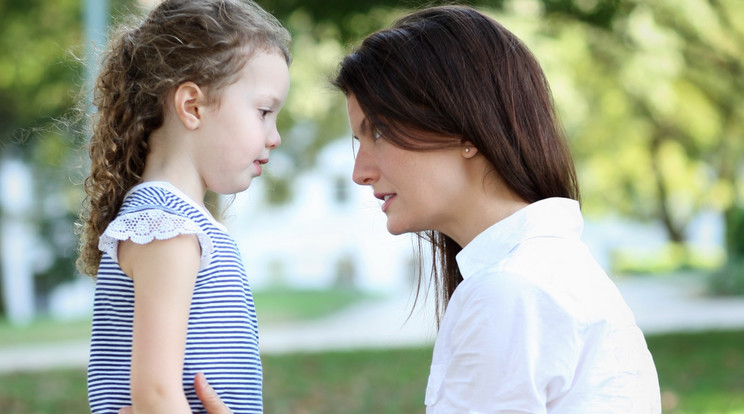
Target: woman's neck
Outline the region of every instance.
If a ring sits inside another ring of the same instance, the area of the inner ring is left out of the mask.
[[[475,237],[494,224],[510,216],[530,204],[518,195],[504,183],[502,179],[494,171],[484,157],[478,157],[470,168],[469,177],[466,184],[467,190],[459,194],[465,194],[464,200],[460,200],[460,206],[452,223],[448,223],[447,228],[438,230],[451,238],[463,248],[471,242]]]

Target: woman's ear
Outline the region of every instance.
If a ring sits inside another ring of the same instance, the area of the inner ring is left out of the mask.
[[[206,96],[200,87],[196,84],[192,82],[185,82],[178,86],[174,95],[174,108],[177,117],[187,129],[194,130],[200,126],[203,109],[206,101]]]
[[[461,154],[462,152],[463,157],[467,158],[471,158],[474,156],[478,153],[478,149],[469,141],[464,141],[462,144]]]

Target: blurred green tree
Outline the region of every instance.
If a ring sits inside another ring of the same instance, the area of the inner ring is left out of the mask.
[[[57,285],[72,278],[76,251],[73,223],[80,205],[81,193],[79,184],[82,180],[84,164],[81,152],[84,139],[79,133],[82,120],[73,114],[79,100],[84,99],[83,58],[86,52],[83,42],[83,0],[6,0],[0,3],[0,160],[19,158],[32,167],[35,185],[27,190],[36,197],[32,210],[26,213],[26,218],[36,223],[38,231],[35,284],[37,296],[43,306],[47,293]],[[113,10],[125,10],[134,3],[127,0],[111,0]]]
[[[75,102],[75,86],[80,84],[79,65],[71,52],[81,43],[80,0],[43,1],[39,0],[8,0],[0,3],[0,159],[20,158],[33,167],[35,187],[27,190],[33,194],[44,194],[51,190],[55,194],[70,184],[66,169],[73,144],[70,138],[52,126],[51,120],[62,117]],[[26,213],[28,219],[39,223],[42,230],[65,226],[72,232],[71,221],[59,220],[68,214],[70,206],[63,204],[55,206],[45,205],[45,197],[37,197],[32,210]],[[39,243],[43,244],[53,253],[50,262],[72,262],[75,250],[56,245],[55,240],[47,231],[40,231]],[[36,276],[38,286],[47,286],[72,277],[72,273],[55,270],[51,268]],[[54,209],[54,214],[46,216],[45,212]]]
[[[8,0],[0,3],[0,138],[0,151],[20,151],[30,157],[34,145],[16,145],[34,140],[28,130],[64,113],[72,105],[74,93],[70,86],[80,83],[79,67],[69,54],[74,47],[81,44],[80,0],[60,0],[55,2],[39,0]]]
[[[566,106],[562,109],[582,173],[582,184],[588,195],[585,201],[590,210],[605,211],[609,208],[647,219],[658,220],[665,226],[670,241],[681,244],[688,240],[684,229],[702,209],[721,211],[725,217],[729,260],[740,261],[743,254],[731,244],[743,239],[742,228],[731,224],[744,202],[744,184],[741,180],[744,165],[744,29],[735,16],[744,16],[744,3],[733,0],[639,1],[627,0],[619,3],[623,12],[615,15],[610,26],[564,24],[573,17],[562,15],[553,33],[574,41],[570,56],[564,63],[572,66],[574,89],[582,97],[580,105]]]
[[[744,143],[744,27],[737,22],[744,13],[744,2],[733,0],[475,0],[467,2],[499,17],[532,47],[547,72],[579,166],[585,209],[590,215],[613,211],[663,223],[672,242],[686,241],[685,227],[701,209],[721,210],[728,221],[729,258],[740,257],[744,228],[733,224],[741,214],[744,192],[742,180]],[[0,3],[0,157],[21,157],[34,166],[39,201],[35,215],[56,256],[74,260],[74,242],[59,236],[69,230],[80,201],[80,185],[70,186],[70,176],[77,185],[84,175],[80,145],[85,139],[55,122],[76,105],[83,82],[82,56],[85,52],[82,36],[82,0],[6,0]],[[291,198],[294,175],[312,164],[323,145],[348,131],[343,98],[327,85],[339,61],[363,36],[386,25],[406,11],[423,5],[421,1],[258,0],[259,4],[275,14],[293,32],[292,86],[286,108],[279,117],[285,145],[279,148],[290,161],[285,168],[270,169],[267,179],[276,183],[275,201]],[[58,265],[59,273],[41,272],[49,281],[39,284],[48,287],[70,276],[68,265]],[[135,0],[111,0],[113,15],[125,13]]]

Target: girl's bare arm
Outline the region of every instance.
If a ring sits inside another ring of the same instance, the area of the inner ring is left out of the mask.
[[[165,240],[155,240],[147,244],[139,245],[130,241],[122,242],[119,248],[120,267],[134,280],[135,295],[131,377],[131,394],[134,413],[190,413],[191,411],[183,390],[182,375],[189,311],[200,258],[200,247],[195,235],[183,235]]]

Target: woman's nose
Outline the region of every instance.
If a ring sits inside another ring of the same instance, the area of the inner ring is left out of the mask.
[[[352,178],[355,183],[359,185],[373,185],[379,178],[379,172],[372,156],[363,149],[360,149],[355,159],[354,167],[352,175]]]

